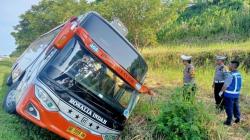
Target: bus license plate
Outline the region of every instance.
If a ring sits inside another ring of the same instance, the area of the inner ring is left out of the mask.
[[[80,139],[84,139],[86,135],[85,133],[84,133],[80,130],[74,127],[70,127],[72,126],[68,127],[67,132],[68,132],[80,138]]]

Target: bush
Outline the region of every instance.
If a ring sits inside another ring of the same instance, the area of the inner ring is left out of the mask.
[[[250,35],[250,12],[248,11],[247,11],[243,14],[241,15],[243,16],[240,16],[236,17],[235,22],[234,20],[234,24],[237,29],[235,32],[241,34],[242,36],[246,36],[249,37]]]
[[[225,0],[227,1],[222,1],[218,4],[206,3],[198,3],[185,9],[182,13],[180,13],[178,18],[170,24],[168,24],[160,30],[157,34],[158,41],[163,43],[172,42],[199,42],[206,40],[210,41],[211,40],[219,42],[224,41],[233,41],[244,40],[249,38],[250,34],[249,29],[250,25],[249,18],[250,20],[249,5],[245,4],[243,0]]]
[[[157,125],[154,134],[157,135],[164,135],[166,139],[170,139],[171,140],[175,139],[186,140],[202,140],[209,139],[209,130],[208,126],[212,118],[204,104],[204,103],[193,100],[189,101],[190,100],[184,100],[179,89],[177,92],[173,94],[170,100],[169,101],[164,107],[156,122]]]

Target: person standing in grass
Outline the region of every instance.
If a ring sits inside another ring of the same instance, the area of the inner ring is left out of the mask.
[[[216,56],[216,66],[215,70],[214,79],[212,86],[214,90],[214,96],[215,100],[216,108],[222,110],[224,109],[224,103],[223,96],[219,96],[219,92],[220,92],[224,84],[224,83],[226,76],[226,75],[229,71],[228,72],[228,68],[229,67],[225,66],[224,62],[226,58],[225,56]]]
[[[196,90],[195,79],[195,69],[193,65],[191,64],[192,56],[182,55],[181,54],[181,58],[183,62],[183,63],[185,66],[183,73],[183,81],[184,85],[183,90],[183,94],[184,98],[187,98],[188,99],[195,94]]]
[[[240,73],[237,69],[239,66],[239,61],[234,60],[233,62],[232,60],[229,66],[230,73],[228,73],[227,78],[226,76],[225,82],[219,94],[220,96],[224,96],[225,104],[225,108],[227,116],[227,118],[225,122],[223,123],[226,125],[231,125],[231,123],[234,115],[235,119],[235,123],[239,123],[240,121],[240,114],[239,101],[239,97],[242,85],[242,78]]]

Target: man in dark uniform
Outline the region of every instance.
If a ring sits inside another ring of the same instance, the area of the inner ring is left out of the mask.
[[[231,61],[230,65],[229,66],[230,73],[228,73],[227,78],[226,76],[225,82],[219,94],[220,96],[224,96],[225,104],[225,108],[227,116],[227,118],[225,122],[223,123],[226,125],[231,125],[231,123],[234,115],[235,119],[234,123],[239,123],[240,121],[240,117],[239,98],[242,85],[242,78],[240,73],[237,69],[239,66],[239,62],[237,61]]]
[[[224,62],[226,58],[225,56],[216,56],[216,65],[214,77],[213,86],[212,86],[214,89],[214,96],[217,110],[218,109],[223,110],[224,106],[224,103],[223,96],[221,97],[219,96],[219,92],[220,92],[224,84],[225,78],[226,78],[226,74],[229,72],[227,66],[224,65]]]

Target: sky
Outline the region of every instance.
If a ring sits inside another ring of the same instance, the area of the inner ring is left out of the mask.
[[[1,0],[0,11],[0,56],[3,55],[8,55],[15,50],[16,47],[15,40],[11,35],[10,33],[14,31],[13,26],[17,25],[20,19],[19,16],[25,12],[26,11],[30,9],[32,5],[37,4],[38,4],[40,0]],[[93,2],[95,0],[86,0],[89,2]]]
[[[20,19],[19,16],[26,11],[30,9],[32,5],[37,4],[38,4],[39,0],[1,0],[0,13],[0,55],[8,55],[13,51],[14,51],[16,47],[14,38],[9,34],[13,31],[14,31],[13,26],[17,25]]]

